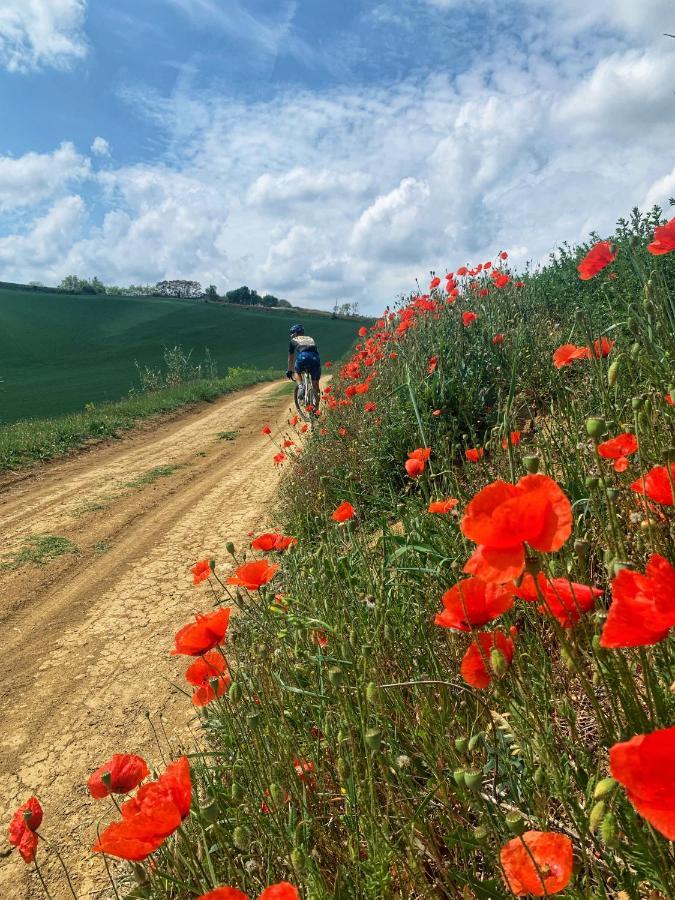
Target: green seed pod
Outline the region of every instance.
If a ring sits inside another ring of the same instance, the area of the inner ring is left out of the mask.
[[[464,772],[464,781],[467,788],[472,791],[479,791],[482,785],[483,777],[482,771],[477,769],[469,769]]]
[[[364,741],[368,749],[374,752],[380,751],[382,743],[382,739],[380,730],[376,728],[371,728],[366,731],[364,735]]]
[[[533,778],[534,782],[536,786],[540,786],[543,784],[545,776],[545,772],[542,767],[538,767],[535,771]]]
[[[540,462],[539,457],[532,455],[523,457],[522,461],[524,469],[530,474],[536,474],[539,472]]]
[[[636,396],[631,399],[631,406],[634,411],[638,411],[642,409],[644,405],[645,398],[640,396]]]
[[[284,790],[282,789],[280,785],[276,783],[272,783],[269,789],[271,798],[276,805],[279,806],[283,805],[286,799]]]
[[[610,810],[604,817],[600,826],[600,836],[603,843],[609,848],[613,849],[617,847],[620,842],[616,818]]]
[[[599,485],[599,478],[596,476],[587,476],[585,479],[585,486],[590,490],[596,489]]]
[[[596,442],[600,440],[606,430],[606,423],[603,417],[591,417],[586,420],[586,430],[588,435]]]
[[[596,802],[592,808],[589,817],[589,830],[594,834],[603,819],[606,811],[606,806],[605,801],[601,800]]]
[[[526,827],[524,819],[522,815],[519,811],[512,811],[507,814],[505,819],[508,830],[514,835],[518,835],[523,833]]]
[[[368,682],[366,689],[366,698],[369,703],[372,704],[376,702],[378,698],[379,694],[379,689],[376,683],[372,682]]]
[[[466,737],[460,737],[455,739],[454,744],[456,750],[460,753],[465,753],[467,749],[469,743]]]
[[[303,851],[299,848],[295,848],[291,853],[291,862],[296,873],[302,875],[305,868],[306,859]]]
[[[505,656],[499,648],[495,647],[490,651],[490,664],[493,671],[497,677],[502,677],[508,669],[508,663]]]
[[[477,842],[482,843],[487,839],[489,833],[488,829],[484,826],[479,826],[473,829],[473,837]]]
[[[464,768],[457,768],[453,773],[453,778],[455,782],[458,787],[464,787],[465,785],[464,776],[465,772]]]
[[[483,740],[484,735],[485,734],[481,731],[473,735],[470,739],[468,745],[468,749],[471,753],[475,749],[479,742]]]
[[[218,821],[219,815],[219,810],[217,802],[213,802],[202,808],[201,813],[204,821],[210,824],[213,824]]]
[[[242,826],[236,826],[233,832],[233,842],[236,848],[243,851],[247,850],[250,844],[251,839],[249,830]]]
[[[340,781],[344,783],[348,781],[351,773],[351,769],[349,764],[345,758],[339,757],[337,764],[337,770]]]
[[[232,702],[239,702],[241,698],[242,694],[242,689],[241,685],[239,681],[234,681],[231,685],[227,693],[227,695]]]
[[[594,799],[598,800],[609,796],[615,789],[617,785],[616,780],[610,777],[607,777],[598,782],[594,790]]]
[[[231,788],[231,797],[234,802],[239,802],[245,797],[245,792],[243,788],[237,781],[233,781]]]
[[[618,356],[614,361],[608,368],[607,378],[608,386],[610,387],[614,387],[617,381],[622,362],[622,357]]]
[[[328,675],[329,681],[333,687],[338,687],[342,685],[343,681],[343,675],[342,670],[338,667],[334,667],[329,670]]]
[[[226,544],[226,550],[230,555],[234,556],[235,554],[235,545],[230,541],[229,540]]]

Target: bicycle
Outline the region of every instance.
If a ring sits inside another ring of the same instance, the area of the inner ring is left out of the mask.
[[[301,373],[301,382],[295,384],[294,397],[294,404],[301,418],[307,422],[313,422],[319,405],[319,399],[316,395],[310,374],[306,371]]]

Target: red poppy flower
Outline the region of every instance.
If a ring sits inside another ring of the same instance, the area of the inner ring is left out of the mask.
[[[266,888],[260,895],[259,900],[300,900],[300,896],[298,890],[291,884],[287,882],[280,882]]]
[[[439,409],[436,409],[432,411],[432,415],[435,417],[439,417],[442,413],[443,412]]]
[[[193,575],[193,583],[195,586],[199,584],[210,577],[211,571],[209,560],[200,560],[190,570]]]
[[[619,250],[613,251],[610,241],[604,241],[595,244],[581,261],[578,266],[579,277],[583,280],[588,280],[594,277],[607,267],[617,256]]]
[[[638,735],[626,742],[615,744],[609,751],[610,769],[612,776],[624,786],[628,799],[640,815],[669,840],[675,840],[675,725],[646,735]]]
[[[465,455],[467,460],[471,462],[477,462],[484,457],[485,452],[483,448],[471,448],[467,449]]]
[[[579,347],[573,344],[565,344],[556,349],[553,355],[553,363],[555,368],[559,369],[571,365],[573,361],[580,359],[589,358],[591,352],[585,347]]]
[[[465,327],[470,325],[477,320],[478,316],[474,312],[468,311],[462,314],[462,322]]]
[[[462,266],[457,269],[457,273],[456,274],[461,277],[467,274],[468,270],[466,266]]]
[[[511,446],[515,446],[520,443],[521,435],[521,431],[511,431],[508,439],[505,437],[502,441],[502,448],[507,449],[510,441]]]
[[[431,502],[428,507],[428,512],[435,514],[446,514],[452,511],[457,505],[459,501],[455,498],[450,498],[446,500],[436,501]]]
[[[474,688],[483,689],[488,687],[494,675],[490,663],[491,652],[495,649],[499,650],[508,665],[512,663],[514,652],[514,644],[513,639],[516,629],[512,628],[510,637],[506,636],[500,629],[490,633],[480,633],[471,643],[463,658],[460,669],[461,674],[465,682]]]
[[[277,533],[263,533],[256,538],[251,544],[252,548],[265,552],[276,551],[281,552],[285,550],[290,546],[298,543],[297,538],[287,536]]]
[[[627,457],[636,452],[638,448],[638,444],[636,436],[632,433],[624,432],[614,438],[608,440],[598,445],[597,449],[600,456],[604,458],[615,460],[614,465],[615,470],[619,472],[625,471],[628,466],[628,461]]]
[[[492,341],[493,345],[499,345],[503,344],[505,338],[503,334],[499,333],[493,336]]]
[[[286,454],[282,453],[284,452],[278,452],[273,458],[274,464],[276,465],[280,465],[286,458]]]
[[[186,756],[169,765],[157,781],[148,783],[141,787],[135,797],[125,802],[121,808],[122,821],[111,823],[102,833],[93,848],[93,852],[101,852],[127,860],[136,861],[144,859],[158,848],[168,836],[174,833],[189,813],[191,801],[191,784],[189,763]]]
[[[642,646],[655,644],[666,638],[671,628],[675,626],[675,568],[662,556],[653,553],[648,562],[644,575],[628,569],[622,569],[611,583],[612,601],[600,640],[601,646],[607,648]]]
[[[666,224],[655,228],[653,240],[647,247],[648,251],[653,255],[663,255],[668,253],[675,249],[675,217]]]
[[[496,270],[493,273],[493,277],[494,283],[497,288],[501,289],[505,287],[510,281],[510,276],[504,273],[497,273]]]
[[[271,435],[271,429],[269,425],[265,425],[260,432],[264,435]]]
[[[670,478],[668,471],[665,466],[656,466],[643,476],[637,480],[631,485],[631,489],[636,492],[645,495],[650,499],[662,505],[673,505],[674,501],[671,479],[675,480],[675,463],[670,463]]]
[[[550,580],[544,579],[543,595],[545,600],[538,608],[540,612],[546,613],[555,617],[563,627],[570,628],[579,621],[581,614],[588,612],[592,609],[596,598],[604,592],[600,589],[573,582],[563,578],[557,578]]]
[[[280,567],[278,564],[271,564],[265,559],[245,564],[239,567],[234,574],[228,578],[227,583],[229,584],[241,586],[248,590],[258,590],[264,585],[271,581]]]
[[[227,886],[223,887],[220,887],[206,893],[197,898],[197,900],[248,900],[247,895],[237,889]]]
[[[376,411],[378,407],[376,403],[372,402],[368,402],[364,404],[364,411],[368,412],[372,412]]]
[[[440,285],[441,281],[439,277],[434,277],[431,281],[429,286],[430,290],[434,290],[435,289]]]
[[[593,344],[593,355],[597,358],[603,358],[607,357],[615,345],[616,342],[605,337],[600,338],[602,339],[596,339]]]
[[[461,524],[464,535],[479,545],[463,569],[466,573],[478,576],[486,580],[501,583],[515,579],[523,572],[525,557],[523,544],[528,543],[533,549],[543,552],[559,551],[572,532],[572,510],[569,500],[558,485],[546,475],[526,475],[515,485],[497,480],[478,493],[467,506]]]
[[[508,253],[505,251],[503,251],[499,254],[501,259],[504,260],[508,259]]]
[[[567,836],[551,832],[529,831],[509,841],[500,851],[500,860],[509,889],[517,896],[533,895],[542,896],[558,893],[566,888],[571,879],[573,863],[573,848],[571,840]]]
[[[224,642],[230,618],[230,608],[223,608],[207,614],[197,614],[194,622],[188,624],[177,632],[174,639],[175,643],[171,655],[181,655],[198,656],[210,650]]]
[[[427,370],[429,375],[433,374],[437,368],[438,362],[438,356],[432,356],[429,358]]]
[[[289,419],[289,424],[292,428],[293,427],[297,424],[299,420],[299,416],[297,414],[295,415]]]
[[[667,404],[671,406],[675,405],[675,401],[673,400],[671,395],[670,392],[666,392],[665,397]]]
[[[27,864],[34,861],[38,844],[38,837],[35,833],[42,823],[43,815],[43,810],[37,798],[33,796],[16,810],[9,825],[9,843],[17,848],[21,856]]]
[[[193,692],[192,701],[195,706],[202,707],[213,701],[217,697],[223,696],[229,688],[231,681],[226,661],[220,653],[214,650],[201,657],[188,667],[185,676],[188,682],[197,689]]]
[[[432,452],[430,448],[418,448],[408,453],[408,458],[418,460],[424,463],[428,461]]]
[[[367,334],[367,330],[365,326],[362,326],[358,331],[358,335],[361,337],[365,337]]]
[[[420,477],[423,473],[425,469],[425,463],[417,458],[409,458],[404,464],[407,474],[414,479]]]
[[[510,609],[513,605],[513,592],[509,587],[488,583],[477,578],[469,578],[460,582],[445,592],[442,598],[444,610],[437,614],[434,620],[437,625],[463,631],[470,631],[472,627],[481,627]]]
[[[333,512],[331,518],[335,521],[341,523],[352,519],[355,515],[355,510],[352,504],[344,500]]]
[[[142,757],[131,754],[114,754],[111,759],[96,770],[90,777],[87,783],[90,794],[96,799],[101,799],[111,794],[127,794],[138,786],[149,774],[148,766]]]

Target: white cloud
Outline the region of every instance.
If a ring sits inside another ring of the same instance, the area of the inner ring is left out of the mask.
[[[97,136],[92,143],[91,148],[92,153],[98,156],[105,157],[110,156],[110,146],[107,140],[99,136]]]
[[[461,75],[414,76],[386,86],[355,86],[317,93],[295,90],[264,101],[238,102],[179,89],[169,98],[137,93],[138,108],[166,133],[171,153],[155,164],[107,167],[95,176],[105,214],[99,222],[82,235],[82,209],[58,244],[62,256],[40,262],[46,225],[41,220],[21,235],[4,239],[3,254],[16,280],[55,280],[67,273],[94,274],[113,283],[152,281],[171,276],[193,277],[224,290],[245,283],[307,305],[331,306],[335,300],[355,300],[374,313],[430,271],[486,259],[505,248],[517,264],[543,259],[559,242],[585,239],[592,228],[605,233],[637,203],[665,203],[675,188],[670,128],[675,70],[668,42],[647,43],[639,34],[626,3],[616,0],[616,36],[584,44],[583,53],[563,13],[576,12],[583,28],[598,22],[597,10],[585,16],[581,0],[565,0],[542,20],[543,0],[523,0],[536,14],[524,24],[527,41],[503,31],[500,54],[478,54]],[[65,177],[59,176],[33,195],[43,201]],[[647,1],[647,15],[658,16],[660,3]],[[88,166],[71,159],[70,171]],[[11,188],[17,168],[4,181]],[[25,194],[16,188],[13,203]]]
[[[12,235],[0,239],[0,263],[7,279],[22,277],[26,271],[35,271],[53,280],[60,280],[64,273],[63,262],[79,235],[86,216],[86,207],[81,197],[74,195],[60,200],[43,216],[35,220],[29,232],[24,235]]]
[[[87,51],[87,45],[82,31],[84,22],[87,0],[3,0],[0,4],[0,64],[12,72],[26,72],[46,67],[67,68],[75,61],[84,57]]]
[[[7,157],[0,157],[0,213],[23,207],[29,207],[48,199],[68,186],[72,182],[87,178],[90,173],[89,160],[78,153],[72,143],[65,142],[50,154],[29,153],[17,158]]]

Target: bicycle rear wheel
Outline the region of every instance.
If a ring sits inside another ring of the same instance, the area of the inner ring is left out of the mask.
[[[296,384],[294,395],[294,401],[296,409],[303,420],[307,422],[313,422],[315,412],[318,408],[318,399],[315,394],[312,381],[309,373],[303,371],[301,384]]]

